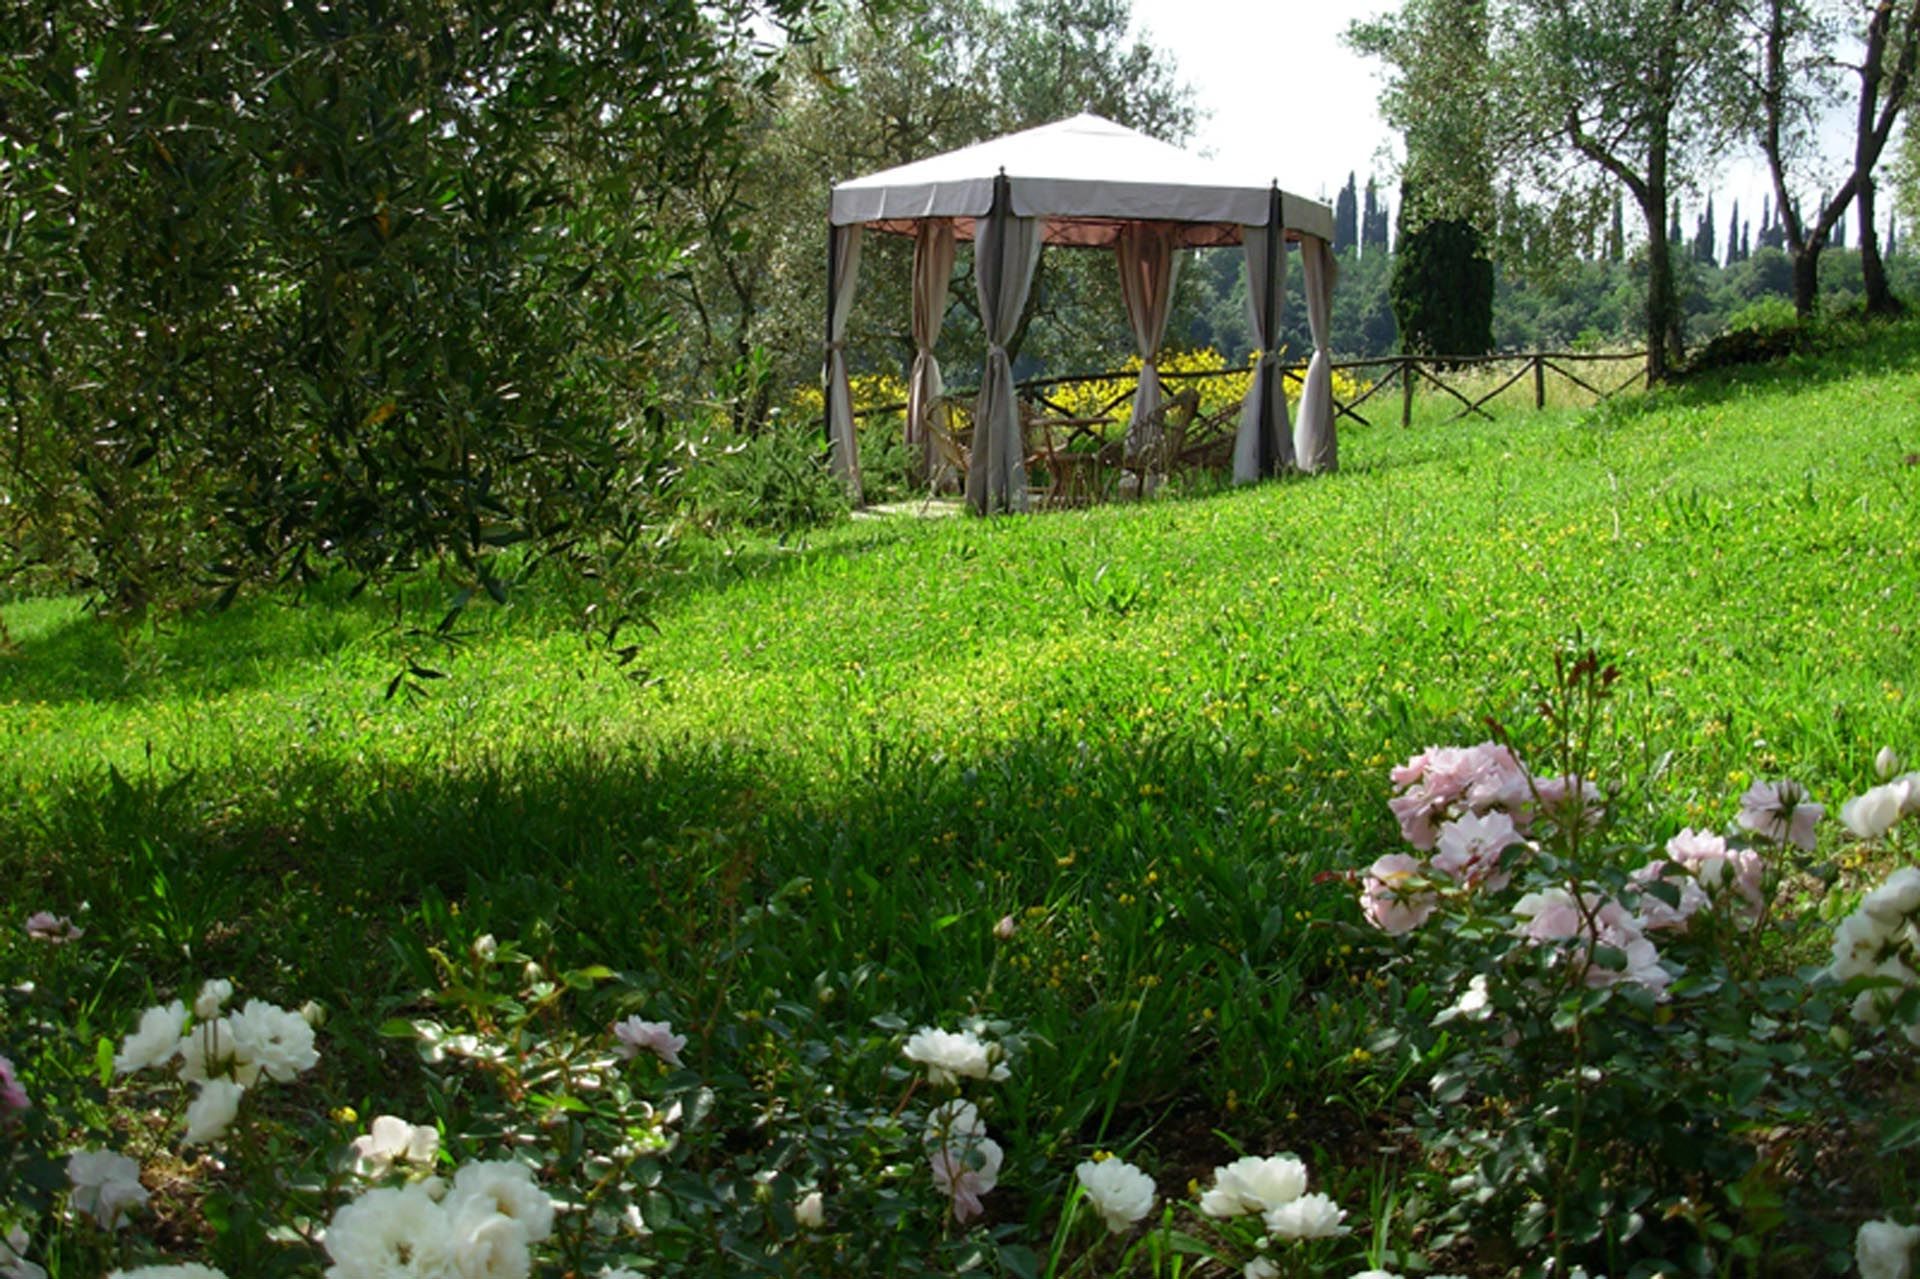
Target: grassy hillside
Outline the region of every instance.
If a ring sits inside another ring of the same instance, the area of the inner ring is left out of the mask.
[[[428,952],[492,932],[560,962],[618,968],[623,995],[686,1028],[694,1061],[731,1061],[746,1027],[784,1007],[847,1039],[846,1086],[881,1078],[889,1029],[973,1014],[1008,1019],[1028,1040],[1000,1120],[1034,1170],[1090,1145],[1157,1144],[1178,1160],[1186,1136],[1229,1124],[1245,1142],[1290,1128],[1329,1146],[1361,1147],[1396,1079],[1366,1048],[1403,989],[1373,976],[1350,885],[1321,875],[1363,865],[1394,843],[1385,770],[1429,743],[1482,740],[1488,714],[1533,740],[1532,683],[1576,636],[1626,671],[1607,741],[1630,815],[1653,815],[1652,835],[1724,820],[1753,776],[1803,776],[1831,803],[1862,788],[1883,742],[1920,754],[1920,418],[1920,329],[1904,326],[1849,348],[1591,413],[1518,411],[1489,423],[1348,431],[1339,474],[1192,499],[1007,520],[858,520],[794,544],[713,545],[664,587],[634,667],[616,667],[553,598],[487,614],[450,650],[408,633],[439,617],[432,598],[402,612],[329,597],[117,632],[60,601],[8,605],[0,700],[12,803],[0,809],[0,864],[17,908],[73,914],[120,962],[102,975],[102,1006],[119,1008],[224,971],[263,993],[328,1002],[340,1041],[418,1005],[436,970]],[[363,1035],[331,1101],[359,1106],[410,1087],[408,1064]],[[448,674],[420,698],[385,698],[386,680],[410,653]]]

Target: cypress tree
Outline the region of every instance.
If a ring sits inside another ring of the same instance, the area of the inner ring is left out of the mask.
[[[1624,226],[1622,197],[1617,191],[1613,200],[1611,217],[1607,234],[1606,253],[1608,260],[1617,263],[1624,259]]]
[[[1712,196],[1709,195],[1705,208],[1700,218],[1694,244],[1694,258],[1705,265],[1715,265],[1715,245],[1714,208]]]
[[[1741,224],[1740,258],[1743,262],[1750,259],[1752,250],[1751,222]]]
[[[1676,198],[1672,204],[1668,235],[1668,245],[1675,248],[1684,244],[1684,233],[1681,220],[1680,203]]]
[[[1353,250],[1357,246],[1359,239],[1357,229],[1357,195],[1355,174],[1350,172],[1348,180],[1337,196],[1335,205],[1333,250],[1337,254]]]
[[[1363,253],[1378,249],[1384,252],[1388,247],[1388,229],[1386,211],[1379,199],[1376,180],[1370,175],[1364,194],[1364,210],[1360,228],[1360,240]]]
[[[1723,264],[1730,266],[1741,260],[1740,251],[1740,233],[1738,204],[1736,199],[1730,214],[1726,246]]]
[[[1408,192],[1402,189],[1401,216],[1389,292],[1404,352],[1437,355],[1473,355],[1493,349],[1494,271],[1477,230],[1465,219],[1430,219],[1415,229],[1407,226]]]

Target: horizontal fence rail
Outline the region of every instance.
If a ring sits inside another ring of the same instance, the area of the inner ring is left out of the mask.
[[[1531,374],[1535,410],[1546,407],[1547,374],[1551,373],[1603,401],[1645,382],[1645,352],[1541,352],[1470,356],[1394,355],[1331,362],[1331,371],[1376,370],[1361,393],[1346,401],[1332,397],[1336,414],[1368,427],[1374,424],[1357,410],[1392,386],[1401,390],[1401,427],[1410,426],[1415,388],[1423,381],[1459,402],[1462,407],[1447,421],[1457,421],[1474,415],[1491,420],[1485,406]],[[1138,369],[1028,379],[1015,384],[1021,396],[1057,410],[1063,409],[1045,393],[1059,387],[1103,381],[1137,381]],[[1510,366],[1515,370],[1490,390],[1462,389],[1445,379],[1464,370]],[[1163,384],[1248,375],[1248,366],[1214,370],[1160,371]],[[1590,367],[1577,374],[1573,367],[1616,364],[1636,361],[1639,366],[1623,381],[1613,382]],[[855,418],[905,412],[906,402],[855,409]],[[1100,415],[1122,407],[1132,396],[1131,386],[1102,405]],[[1304,367],[1286,366],[1282,371],[1287,382],[1304,382]],[[963,398],[977,394],[977,387],[947,391],[948,397]]]

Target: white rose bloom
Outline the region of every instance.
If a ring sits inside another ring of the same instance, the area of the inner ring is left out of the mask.
[[[1442,1010],[1432,1020],[1431,1025],[1440,1026],[1460,1018],[1476,1021],[1485,1019],[1491,1012],[1488,979],[1485,974],[1476,974],[1470,981],[1467,988],[1453,1004]]]
[[[376,1188],[338,1209],[328,1226],[322,1243],[335,1263],[326,1270],[327,1279],[446,1279],[453,1274],[454,1241],[451,1216],[418,1184],[401,1188]]]
[[[1856,1259],[1861,1279],[1911,1279],[1913,1255],[1916,1245],[1920,1245],[1920,1226],[1902,1226],[1889,1220],[1862,1223],[1856,1237]]]
[[[1076,1174],[1088,1200],[1101,1215],[1110,1232],[1121,1234],[1148,1215],[1154,1204],[1156,1187],[1152,1178],[1134,1166],[1120,1159],[1108,1159],[1100,1162],[1086,1161],[1076,1166]]]
[[[200,1085],[196,1096],[186,1111],[187,1129],[183,1142],[188,1145],[206,1144],[222,1136],[237,1115],[239,1103],[246,1088],[228,1079],[210,1079]]]
[[[1829,971],[1835,980],[1840,981],[1873,972],[1877,965],[1879,952],[1890,938],[1892,930],[1884,923],[1863,911],[1857,911],[1841,921],[1836,928],[1832,949],[1832,961]]]
[[[1883,746],[1876,755],[1874,764],[1876,776],[1884,781],[1890,779],[1902,764],[1899,756],[1890,746]]]
[[[176,1000],[164,1006],[152,1007],[143,1012],[138,1028],[126,1037],[114,1060],[116,1073],[126,1074],[151,1066],[163,1065],[178,1051],[186,1014],[183,1004]]]
[[[175,1265],[157,1265],[110,1272],[107,1279],[227,1279],[226,1275],[217,1268],[195,1263],[187,1263]]]
[[[1920,907],[1920,867],[1908,866],[1894,870],[1886,880],[1863,900],[1860,909],[1880,923],[1894,928]]]
[[[955,1084],[960,1076],[1000,1082],[1009,1077],[1009,1068],[1003,1060],[998,1046],[985,1043],[971,1031],[950,1032],[933,1028],[923,1028],[907,1040],[902,1052],[908,1059],[927,1067],[930,1082],[936,1085]]]
[[[546,1239],[551,1232],[554,1213],[553,1201],[535,1182],[532,1171],[525,1165],[511,1159],[470,1163],[456,1171],[452,1190],[446,1201],[450,1211],[458,1216],[474,1202],[490,1203],[493,1210],[520,1223],[525,1229],[529,1242],[537,1243]]]
[[[1839,812],[1839,820],[1856,837],[1865,840],[1878,839],[1899,821],[1907,791],[1905,783],[1893,783],[1873,788],[1845,802]]]
[[[1370,1269],[1352,1276],[1352,1279],[1401,1279],[1401,1276],[1394,1273],[1378,1269]]]
[[[1328,1238],[1347,1233],[1349,1229],[1341,1223],[1346,1215],[1326,1194],[1305,1195],[1271,1209],[1264,1214],[1263,1221],[1269,1234],[1290,1239]]]
[[[210,979],[204,983],[193,1007],[194,1018],[199,1021],[208,1021],[216,1018],[221,1014],[227,1000],[233,993],[233,983],[224,979]]]
[[[1257,1257],[1246,1265],[1243,1270],[1243,1279],[1279,1279],[1281,1273],[1276,1265],[1265,1257]]]
[[[929,1147],[962,1144],[986,1136],[986,1127],[979,1117],[977,1109],[972,1103],[957,1099],[942,1104],[929,1112],[923,1140]]]
[[[133,1209],[147,1204],[148,1193],[139,1180],[140,1166],[135,1160],[112,1151],[79,1151],[69,1155],[67,1173],[71,1187],[70,1204],[75,1211],[90,1217],[105,1229],[116,1229]]]
[[[1247,1156],[1214,1170],[1214,1186],[1203,1194],[1200,1206],[1203,1213],[1218,1218],[1260,1213],[1294,1200],[1304,1193],[1308,1180],[1307,1168],[1299,1159],[1288,1155],[1277,1155],[1264,1158]]]
[[[824,1201],[820,1191],[814,1190],[802,1197],[795,1207],[795,1218],[799,1225],[810,1230],[818,1230],[824,1226]]]
[[[453,1213],[454,1263],[460,1279],[527,1279],[531,1266],[527,1231],[522,1222],[493,1210],[485,1199],[477,1198],[467,1202]]]
[[[271,1078],[279,1082],[290,1082],[300,1073],[313,1067],[318,1061],[313,1028],[300,1014],[260,1000],[249,1000],[244,1008],[229,1017],[237,1058],[255,1064]]]
[[[356,1175],[373,1180],[385,1176],[395,1162],[407,1162],[430,1167],[438,1153],[439,1139],[437,1131],[429,1125],[415,1126],[396,1116],[382,1114],[374,1120],[369,1134],[356,1138],[351,1145]]]
[[[230,1019],[220,1018],[215,1020],[197,1023],[179,1042],[178,1049],[182,1059],[176,1073],[182,1081],[202,1083],[212,1078],[231,1077],[248,1087],[258,1081],[261,1069],[257,1062],[242,1055],[237,1048]]]
[[[24,1254],[30,1243],[29,1233],[17,1224],[0,1237],[0,1277],[7,1279],[47,1279],[47,1273],[44,1268],[26,1259]]]

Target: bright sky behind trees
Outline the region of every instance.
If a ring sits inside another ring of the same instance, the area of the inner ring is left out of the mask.
[[[1350,51],[1341,37],[1353,22],[1398,9],[1400,0],[1133,0],[1134,31],[1145,31],[1176,59],[1181,77],[1193,87],[1204,115],[1190,144],[1229,163],[1268,168],[1290,189],[1331,201],[1350,172],[1357,172],[1362,186],[1370,169],[1391,188],[1384,151],[1397,151],[1398,138],[1377,113],[1383,67]],[[1745,218],[1757,222],[1763,194],[1771,192],[1763,161],[1740,157],[1704,179],[1714,195],[1721,237],[1731,200],[1738,199]],[[1836,162],[1849,150],[1849,117],[1843,109],[1828,121],[1826,149]],[[1685,197],[1688,236],[1706,191]]]

